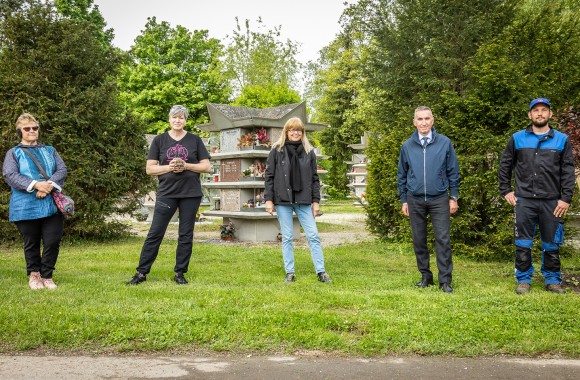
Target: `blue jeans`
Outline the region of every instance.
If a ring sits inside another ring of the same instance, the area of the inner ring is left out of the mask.
[[[314,266],[317,273],[325,272],[324,261],[321,244],[316,224],[311,205],[303,204],[292,204],[288,205],[276,205],[276,211],[282,234],[282,250],[285,269],[286,273],[295,273],[294,262],[293,243],[294,239],[293,232],[293,212],[295,212],[306,235],[309,245]]]

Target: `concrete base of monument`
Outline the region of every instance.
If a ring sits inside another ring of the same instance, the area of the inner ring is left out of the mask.
[[[278,241],[278,236],[280,229],[278,221],[275,215],[271,215],[266,212],[247,212],[241,211],[237,212],[225,211],[207,211],[202,214],[205,216],[218,216],[223,218],[223,224],[228,224],[231,220],[236,227],[235,236],[238,241],[249,241],[253,242],[272,241]],[[299,238],[300,234],[300,227],[298,219],[294,216],[293,224],[294,236]]]

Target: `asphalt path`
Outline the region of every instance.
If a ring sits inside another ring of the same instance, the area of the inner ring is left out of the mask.
[[[580,379],[580,360],[560,359],[497,358],[414,357],[356,358],[329,356],[325,354],[320,356],[245,356],[211,355],[190,356],[179,355],[109,356],[50,356],[8,355],[0,356],[0,379],[20,380],[39,379],[54,380],[103,379],[129,379],[133,380],[148,379],[210,379],[221,380],[260,379],[277,380],[304,379],[427,379],[431,380],[470,379]]]

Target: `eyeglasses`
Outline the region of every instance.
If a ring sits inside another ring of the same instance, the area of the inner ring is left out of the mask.
[[[291,133],[300,133],[300,135],[303,131],[299,129],[289,129],[288,132]]]
[[[39,127],[38,126],[35,126],[31,127],[22,127],[21,129],[26,132],[30,132],[31,130],[34,131],[38,131]]]

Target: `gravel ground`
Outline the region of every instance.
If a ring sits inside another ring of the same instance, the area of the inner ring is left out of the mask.
[[[323,247],[333,246],[356,242],[373,240],[374,238],[366,229],[366,215],[358,213],[345,213],[341,214],[334,213],[330,214],[324,214],[318,217],[316,221],[327,223],[348,226],[348,230],[337,229],[337,231],[319,233]],[[208,232],[202,231],[195,231],[194,241],[200,243],[255,245],[264,244],[263,243],[228,241],[222,241],[220,238],[219,229],[216,227],[215,231]],[[138,236],[145,237],[149,227],[149,223],[143,222],[135,222],[133,230]],[[177,223],[170,223],[165,237],[172,239],[177,239]],[[303,233],[295,242],[296,246],[308,245],[306,239]],[[206,220],[219,220],[221,223],[221,218],[217,218],[207,217]]]

